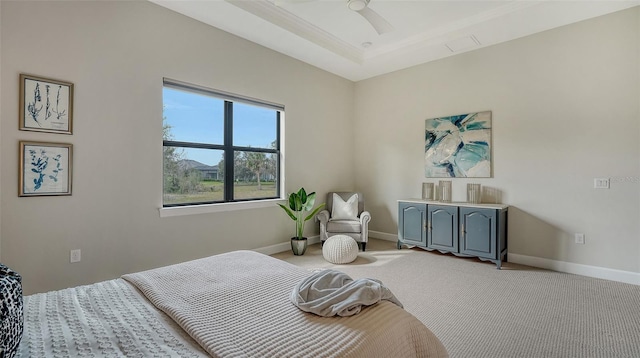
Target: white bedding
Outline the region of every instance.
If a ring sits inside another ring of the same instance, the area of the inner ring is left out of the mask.
[[[151,305],[132,285],[122,279],[117,279],[94,284],[27,296],[24,297],[24,333],[17,357],[208,357],[208,354],[171,319]]]
[[[346,317],[360,313],[364,307],[376,304],[383,300],[391,302],[402,308],[402,304],[381,281],[368,278],[354,280],[345,273],[336,270],[328,269],[316,272],[302,280],[295,286],[290,295],[291,302],[301,310],[325,317],[339,316]]]
[[[311,272],[277,259],[250,251],[239,251],[129,275],[122,276],[136,283],[145,296],[126,280],[119,279],[47,293],[25,296],[25,330],[18,357],[205,357],[208,353],[215,357],[443,357],[448,354],[438,339],[416,318],[391,302],[385,301],[363,309],[359,314],[348,317],[322,317],[301,311],[289,301],[289,296],[294,286]]]

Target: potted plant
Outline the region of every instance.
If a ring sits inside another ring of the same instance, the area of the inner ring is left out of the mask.
[[[278,205],[283,208],[290,218],[296,222],[296,236],[291,238],[291,245],[294,255],[303,255],[307,247],[307,238],[303,236],[305,222],[311,219],[325,205],[324,203],[312,210],[316,197],[316,193],[314,192],[307,194],[304,188],[300,188],[298,192],[294,192],[289,195],[288,199],[289,207],[279,204]],[[312,211],[309,215],[304,216],[305,212]]]

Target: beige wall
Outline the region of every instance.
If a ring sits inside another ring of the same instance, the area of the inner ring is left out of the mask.
[[[147,2],[1,2],[0,153],[0,260],[23,274],[26,294],[113,278],[126,273],[236,249],[263,247],[287,241],[293,226],[278,207],[178,217],[159,218],[158,209],[161,204],[161,157],[162,76],[286,105],[286,175],[288,192],[301,186],[320,192],[357,187],[367,195],[367,209],[372,212],[371,230],[394,235],[397,230],[397,199],[419,196],[423,177],[423,134],[425,118],[481,110],[493,110],[493,179],[454,180],[454,200],[464,200],[463,186],[470,181],[502,191],[502,202],[512,205],[509,223],[510,253],[630,271],[640,273],[640,47],[640,9],[629,10],[361,82],[355,84]],[[71,81],[76,85],[73,136],[17,131],[18,74],[23,72]],[[17,148],[19,139],[74,143],[73,195],[69,197],[17,198]],[[594,177],[613,177],[610,190],[592,190]],[[69,264],[69,249],[82,248],[82,263]],[[586,233],[586,245],[573,245],[573,232]],[[317,232],[315,225],[307,225],[309,234]],[[45,63],[42,54],[54,59]]]
[[[356,162],[356,186],[368,194],[368,208],[373,216],[371,230],[393,234],[397,232],[397,199],[419,197],[424,176],[424,120],[433,117],[488,110],[493,111],[493,179],[454,179],[453,200],[465,200],[465,183],[475,182],[501,191],[502,202],[512,205],[509,214],[509,253],[640,273],[640,89],[639,69],[640,57],[640,7],[629,10],[579,23],[357,83],[355,112],[356,148]],[[612,177],[610,190],[593,190],[593,180],[597,177]],[[586,234],[586,245],[575,245],[573,236],[577,231]]]
[[[159,218],[162,188],[162,78],[166,77],[286,105],[286,190],[291,191],[301,186],[323,193],[333,189],[353,186],[352,158],[343,154],[352,152],[353,83],[147,2],[46,2],[2,1],[1,99],[3,104],[1,111],[1,213],[2,261],[22,274],[26,294],[114,278],[122,274],[232,250],[263,247],[284,242],[293,235],[294,224],[275,204],[270,208],[165,218]],[[18,131],[18,77],[21,72],[69,81],[75,84],[74,132],[72,136]],[[73,196],[19,198],[17,194],[18,140],[68,142],[74,145]],[[69,264],[70,249],[82,249],[82,262]],[[319,230],[308,224],[308,233],[312,235]]]

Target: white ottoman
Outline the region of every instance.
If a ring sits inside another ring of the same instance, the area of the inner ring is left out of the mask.
[[[322,249],[324,259],[334,264],[344,264],[352,262],[357,258],[359,249],[356,241],[352,238],[346,235],[335,235],[328,238],[324,243]]]

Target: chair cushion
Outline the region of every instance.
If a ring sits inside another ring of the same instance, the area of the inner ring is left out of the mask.
[[[336,235],[329,238],[324,242],[322,250],[323,252],[323,257],[328,261],[335,264],[344,264],[352,262],[357,258],[359,249],[356,241],[351,237],[344,235]]]
[[[345,201],[337,193],[333,193],[333,198],[331,217],[338,220],[352,220],[357,219],[358,213],[358,195],[354,194]]]
[[[15,356],[23,333],[23,301],[21,281],[21,276],[4,265],[0,263],[0,357],[10,358]]]
[[[361,224],[359,220],[338,220],[330,219],[327,224],[326,231],[333,233],[361,233]]]

